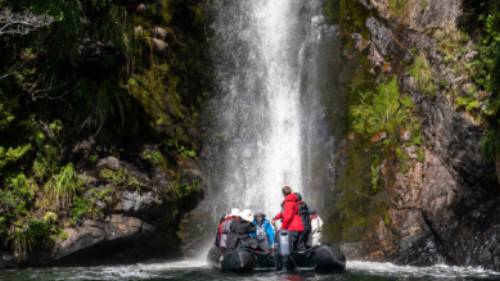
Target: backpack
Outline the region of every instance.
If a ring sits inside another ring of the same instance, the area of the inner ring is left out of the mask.
[[[311,231],[311,221],[310,216],[309,209],[307,205],[304,201],[300,201],[299,203],[298,201],[298,214],[301,218],[303,223],[304,229],[304,231]]]
[[[227,244],[228,236],[230,232],[230,226],[233,221],[233,219],[232,218],[228,218],[223,221],[221,237],[220,238],[219,247],[222,248],[227,248]]]

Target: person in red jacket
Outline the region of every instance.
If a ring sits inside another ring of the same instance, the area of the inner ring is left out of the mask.
[[[285,186],[281,189],[284,196],[284,200],[282,203],[282,211],[275,216],[273,220],[273,225],[276,220],[282,220],[281,229],[288,231],[291,239],[292,250],[296,250],[297,246],[298,238],[304,230],[302,220],[298,213],[299,209],[298,203],[299,201],[297,195],[291,191],[293,190],[289,186]]]

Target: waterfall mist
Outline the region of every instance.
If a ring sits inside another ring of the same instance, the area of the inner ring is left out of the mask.
[[[280,209],[282,185],[290,185],[295,191],[302,192],[311,206],[320,209],[325,205],[327,196],[321,192],[333,189],[335,171],[334,159],[335,147],[332,110],[335,99],[324,100],[335,91],[336,75],[333,70],[340,61],[340,50],[337,29],[333,26],[325,24],[321,11],[323,0],[211,0],[208,10],[213,17],[211,42],[213,62],[216,70],[214,94],[204,112],[206,132],[202,162],[205,179],[205,199],[196,210],[186,217],[181,229],[187,249],[194,247],[203,241],[213,241],[213,231],[206,231],[215,226],[220,216],[233,207],[250,208],[257,212],[264,212],[269,216],[275,215]]]

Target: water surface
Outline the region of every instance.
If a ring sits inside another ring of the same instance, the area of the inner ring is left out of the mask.
[[[347,273],[337,274],[293,273],[259,272],[243,275],[224,273],[211,269],[204,262],[196,261],[180,261],[178,262],[167,262],[145,263],[131,265],[115,266],[80,267],[49,268],[37,269],[30,268],[19,270],[7,270],[0,273],[0,280],[5,281],[61,281],[65,280],[86,281],[90,280],[97,281],[115,280],[120,281],[138,280],[161,281],[169,280],[174,281],[223,281],[227,280],[244,281],[380,281],[397,281],[401,280],[424,281],[457,280],[500,280],[500,273],[477,268],[461,267],[453,267],[442,265],[427,267],[396,266],[388,263],[376,263],[352,261],[348,263]]]

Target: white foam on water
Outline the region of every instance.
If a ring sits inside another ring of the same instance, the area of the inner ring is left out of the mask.
[[[87,267],[62,267],[56,268],[30,269],[30,280],[38,280],[47,278],[47,276],[54,280],[122,280],[160,278],[169,277],[169,272],[184,270],[201,269],[207,267],[206,261],[192,260],[179,260],[181,261],[149,263],[140,263],[129,265],[103,266]]]
[[[402,266],[389,263],[370,262],[362,261],[347,261],[347,270],[353,272],[368,273],[372,275],[387,276],[393,276],[406,278],[413,277],[425,277],[444,278],[448,279],[472,277],[477,278],[496,278],[500,277],[500,272],[490,270],[479,267],[469,267],[451,266],[443,264],[438,264],[431,266],[424,267],[410,266]]]

